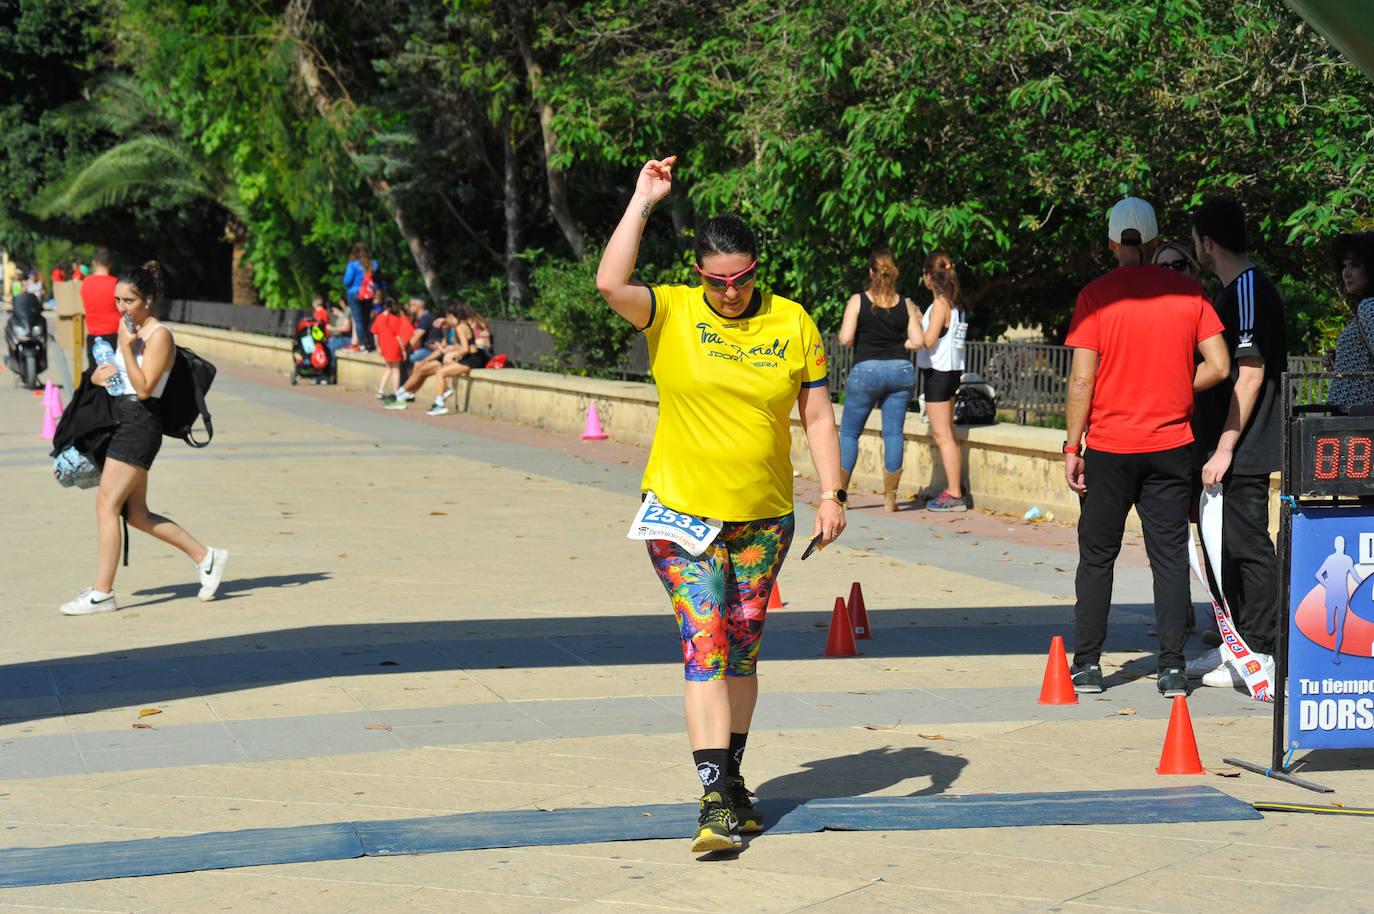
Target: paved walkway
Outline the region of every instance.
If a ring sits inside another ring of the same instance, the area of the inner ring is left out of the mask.
[[[149,502],[232,555],[219,600],[198,603],[193,569],[181,555],[137,532],[117,583],[121,613],[69,620],[55,610],[93,574],[92,495],[53,484],[35,398],[0,381],[0,483],[9,500],[0,599],[0,844],[25,847],[482,811],[618,806],[693,801],[695,777],[682,728],[679,653],[668,606],[639,544],[625,540],[645,451],[469,417],[386,412],[361,394],[287,385],[283,377],[224,364],[211,398],[218,435],[204,452],[168,441],[154,471]],[[1202,690],[1189,701],[1208,776],[1164,779],[1155,774],[1169,706],[1154,691],[1148,572],[1136,545],[1122,557],[1104,695],[1064,709],[1036,704],[1049,638],[1072,633],[1073,528],[984,514],[886,513],[865,495],[842,542],[803,564],[794,555],[779,580],[785,608],[771,613],[745,774],[763,797],[896,796],[1208,785],[1243,800],[1324,801],[1312,793],[1223,766],[1222,755],[1267,761],[1271,711],[1236,692]],[[450,911],[675,910],[1087,911],[1374,910],[1374,878],[1362,870],[1374,844],[1360,819],[1273,814],[1256,822],[761,835],[734,861],[697,862],[682,839],[371,858],[0,890],[0,908],[20,910]],[[854,659],[820,657],[833,600],[861,580],[875,635]],[[1368,754],[1313,753],[1305,770],[1347,806],[1374,806]],[[809,529],[814,484],[798,479],[799,528]]]

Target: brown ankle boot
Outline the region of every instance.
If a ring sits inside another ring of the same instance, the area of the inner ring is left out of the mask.
[[[886,511],[893,512],[897,511],[898,489],[899,483],[902,473],[900,469],[895,472],[884,472],[884,507]]]

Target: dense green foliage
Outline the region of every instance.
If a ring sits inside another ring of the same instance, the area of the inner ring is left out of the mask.
[[[1288,291],[1295,351],[1317,349],[1345,319],[1325,254],[1332,234],[1368,224],[1374,89],[1278,0],[1155,0],[1141,4],[1036,0],[561,0],[449,0],[444,4],[339,0],[117,0],[0,0],[21,14],[21,29],[0,41],[31,42],[60,74],[42,94],[6,60],[0,70],[19,103],[3,110],[7,125],[39,131],[43,112],[79,96],[111,68],[131,75],[160,123],[199,158],[209,194],[144,195],[146,211],[198,215],[201,234],[218,236],[236,219],[257,294],[270,306],[293,306],[314,291],[336,291],[350,243],[365,240],[396,289],[464,296],[492,316],[532,315],[566,338],[566,352],[611,359],[625,337],[599,309],[582,248],[602,244],[622,212],[638,164],[650,156],[679,155],[675,193],[653,218],[640,261],[646,275],[680,275],[696,217],[736,209],[760,230],[767,283],[810,307],[824,329],[833,327],[873,244],[890,243],[908,278],[928,251],[945,248],[959,265],[976,330],[987,335],[1021,322],[1063,333],[1077,287],[1109,266],[1104,214],[1117,197],[1135,193],[1155,203],[1165,237],[1187,238],[1186,210],[1213,193],[1238,195],[1251,217],[1252,254]],[[37,151],[0,151],[0,179],[17,175],[29,194],[129,137],[75,127],[45,134]],[[100,217],[37,219],[26,194],[5,180],[0,198],[0,244],[22,248],[43,235],[84,241]],[[79,31],[56,26],[72,15],[92,23]],[[185,292],[223,298],[222,288]]]

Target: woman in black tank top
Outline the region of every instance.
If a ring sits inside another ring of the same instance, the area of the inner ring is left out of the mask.
[[[903,461],[905,417],[915,384],[915,373],[909,353],[921,347],[921,317],[915,305],[896,291],[898,272],[892,253],[884,247],[874,251],[869,266],[869,285],[866,290],[851,297],[846,307],[839,336],[841,344],[854,348],[854,364],[848,376],[840,432],[842,478],[846,487],[858,458],[858,440],[875,405],[881,408],[884,461],[884,508],[895,512]]]

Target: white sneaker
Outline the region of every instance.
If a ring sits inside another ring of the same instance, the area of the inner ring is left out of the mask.
[[[1221,688],[1235,688],[1246,689],[1244,674],[1235,665],[1233,661],[1228,660],[1224,665],[1204,675],[1202,679],[1202,686]],[[1258,652],[1254,652],[1253,657],[1261,663],[1264,673],[1269,680],[1271,687],[1274,685],[1275,663],[1271,655]]]
[[[1222,656],[1222,650],[1219,646],[1206,653],[1189,661],[1185,667],[1186,676],[1191,679],[1198,679],[1213,671],[1218,669],[1226,663],[1227,658]]]
[[[95,598],[93,588],[87,587],[76,598],[60,606],[60,612],[67,615],[83,615],[117,611],[117,606],[114,592],[101,599]]]
[[[227,561],[228,552],[224,549],[209,547],[207,559],[197,566],[201,586],[197,597],[202,601],[209,601],[214,597],[221,581]]]
[[[395,397],[397,401],[408,402],[415,400],[415,395],[405,389],[397,390]]]
[[[437,403],[427,410],[426,415],[431,416],[440,416],[449,414],[449,410],[441,403]]]

